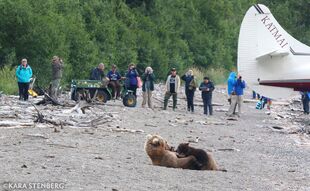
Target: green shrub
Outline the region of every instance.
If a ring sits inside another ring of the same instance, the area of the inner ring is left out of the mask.
[[[212,69],[214,68],[208,69],[203,69],[196,67],[192,67],[191,70],[193,70],[194,75],[196,78],[198,83],[200,84],[205,76],[209,77],[211,81],[213,81],[216,85],[223,84],[225,83],[228,76],[228,71],[227,71],[223,69]],[[184,72],[179,75],[182,75],[188,71],[184,71]]]
[[[0,71],[0,91],[1,91],[5,94],[17,94],[18,92],[18,88],[17,81],[15,75],[15,69],[13,68],[8,67],[10,66],[4,66]]]

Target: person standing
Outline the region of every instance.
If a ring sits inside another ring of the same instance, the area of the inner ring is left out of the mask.
[[[180,78],[184,81],[185,81],[185,92],[187,100],[187,110],[193,112],[194,112],[194,94],[196,90],[196,84],[194,75],[192,70],[187,70],[189,71]]]
[[[130,63],[128,69],[126,76],[126,85],[128,90],[132,90],[134,95],[137,97],[136,92],[136,91],[138,87],[138,82],[137,78],[139,75],[139,73],[137,71],[134,63]]]
[[[238,117],[240,117],[241,113],[241,109],[243,101],[243,89],[246,87],[245,82],[239,74],[238,78],[233,85],[233,88],[231,96],[231,104],[228,113],[229,116],[232,116],[234,113],[236,107],[238,104]]]
[[[144,108],[146,104],[146,102],[148,103],[148,107],[152,109],[153,109],[152,100],[152,91],[154,91],[154,84],[155,76],[151,67],[147,67],[145,70],[145,71],[142,76],[143,86],[142,84],[143,98],[142,107]]]
[[[16,76],[18,81],[19,93],[19,100],[22,100],[27,101],[29,96],[28,92],[29,86],[30,81],[33,73],[31,68],[28,64],[27,59],[23,58],[25,59],[22,59],[21,64],[17,67],[16,72]]]
[[[105,66],[103,63],[100,63],[98,66],[91,71],[90,80],[99,80],[101,81],[105,76],[104,72]]]
[[[108,72],[107,76],[109,79],[109,86],[111,87],[112,91],[112,97],[116,99],[118,99],[120,97],[120,93],[121,87],[119,80],[121,79],[121,75],[119,73],[116,69],[117,68],[116,65],[112,65],[112,70]]]
[[[300,92],[302,96],[302,98],[301,98],[303,106],[304,114],[309,114],[309,105],[310,93],[308,92]]]
[[[253,89],[252,94],[252,99],[257,99],[255,98],[260,99],[260,97],[261,99],[260,94],[256,93]]]
[[[214,84],[210,81],[208,77],[204,77],[204,81],[200,84],[199,89],[200,91],[201,89],[203,103],[204,107],[204,114],[207,115],[208,115],[208,109],[209,111],[209,115],[213,115],[212,98],[212,93],[215,88],[214,89]]]
[[[231,103],[232,94],[233,90],[233,87],[236,81],[236,74],[235,72],[231,72],[229,75],[228,80],[227,78],[227,83],[228,97],[228,101],[230,105]]]
[[[52,61],[52,76],[51,93],[51,97],[57,101],[58,97],[58,92],[60,84],[61,78],[62,78],[63,66],[63,61],[57,56],[53,56]]]
[[[166,84],[166,91],[164,99],[164,110],[166,110],[168,105],[168,101],[172,95],[173,98],[173,110],[177,109],[176,108],[177,102],[177,94],[179,90],[180,84],[180,77],[178,76],[175,68],[172,68],[170,71],[171,74],[167,77]]]

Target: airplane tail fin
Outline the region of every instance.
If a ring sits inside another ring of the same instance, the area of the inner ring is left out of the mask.
[[[288,67],[292,67],[293,62],[292,60],[295,55],[301,53],[297,50],[303,50],[303,54],[310,54],[310,48],[294,38],[283,29],[273,16],[270,11],[266,6],[259,4],[254,4],[247,12],[242,22],[239,35],[238,50],[238,71],[246,81],[250,88],[258,92],[262,92],[263,95],[271,98],[288,97],[293,94],[293,89],[288,88],[260,85],[261,80],[279,79],[283,78],[282,74],[284,73],[288,79],[291,75],[290,71],[285,71],[286,69],[283,64],[284,59],[288,63]],[[275,73],[271,71],[280,71],[283,73]]]

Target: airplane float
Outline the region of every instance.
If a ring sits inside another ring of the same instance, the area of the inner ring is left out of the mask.
[[[287,98],[294,94],[294,91],[310,91],[310,47],[300,42],[294,38],[283,29],[273,16],[268,8],[261,4],[256,4],[250,8],[245,15],[241,25],[238,44],[238,71],[249,87],[258,93],[267,97],[275,99],[282,98]]]

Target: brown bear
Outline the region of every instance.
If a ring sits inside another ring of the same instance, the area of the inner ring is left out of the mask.
[[[145,151],[152,161],[153,166],[154,165],[163,166],[173,168],[178,168],[195,170],[199,170],[202,166],[198,162],[194,156],[190,156],[182,158],[178,158],[176,154],[176,152],[171,151],[172,149],[168,144],[166,140],[164,140],[161,136],[157,135],[148,135],[145,144]]]
[[[227,171],[224,169],[219,169],[214,159],[210,153],[208,153],[201,149],[197,149],[193,147],[189,146],[189,143],[181,143],[177,148],[176,152],[178,153],[177,155],[182,158],[183,157],[195,156],[195,157],[200,164],[201,167],[200,170],[210,170]]]

